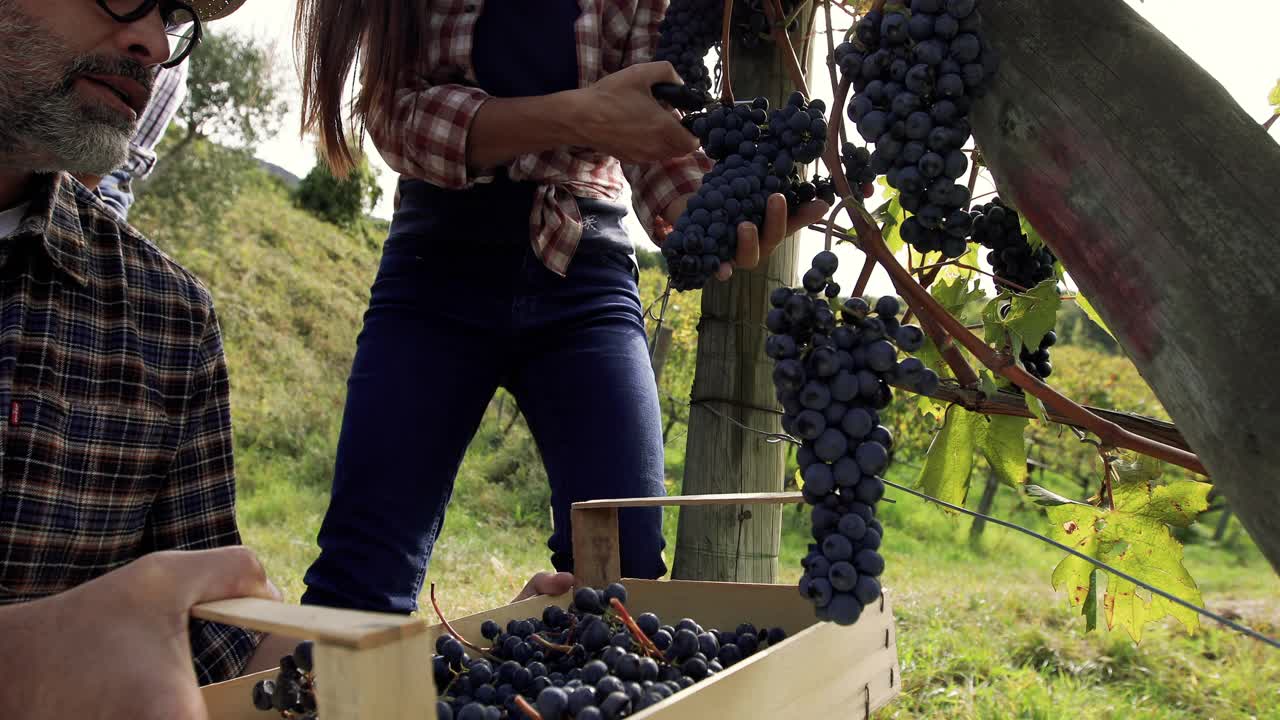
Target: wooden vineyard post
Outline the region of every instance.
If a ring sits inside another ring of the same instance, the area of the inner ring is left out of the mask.
[[[1280,457],[1280,385],[1274,382],[1275,354],[1268,342],[1280,313],[1280,245],[1274,239],[1280,223],[1280,146],[1212,77],[1124,3],[1102,0],[1064,3],[1041,0],[984,0],[981,8],[987,37],[1002,59],[992,90],[973,107],[973,130],[1002,194],[1030,221],[1108,325],[1275,569],[1280,570],[1280,483],[1274,480]]]
[[[193,618],[254,630],[313,640],[318,708],[323,708],[324,720],[435,720],[435,692],[430,673],[434,648],[423,620],[406,616],[294,605],[249,598],[211,602],[192,609]],[[232,697],[230,706],[266,717],[249,706],[250,695],[234,683],[228,687],[239,692],[238,699]]]
[[[763,442],[760,436],[726,421],[722,415],[754,428],[781,433],[770,360],[763,354],[767,333],[764,322],[771,290],[792,282],[796,272],[797,239],[791,236],[756,271],[736,271],[728,283],[710,280],[703,290],[695,369],[688,424],[683,494],[779,491],[784,483],[786,449],[783,444]],[[781,527],[780,506],[739,507],[685,506],[680,510],[672,578],[771,583],[776,576]],[[777,49],[772,42],[762,43],[759,49],[747,50],[736,39],[730,52],[731,81],[738,100],[764,96],[776,107],[795,90]],[[802,63],[807,67],[812,43],[804,40],[813,15],[811,5],[799,17],[800,31],[791,35]]]

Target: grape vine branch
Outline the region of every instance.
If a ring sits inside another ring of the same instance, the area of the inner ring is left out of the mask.
[[[856,244],[868,257],[886,270],[897,290],[920,321],[921,327],[939,349],[963,387],[976,388],[979,377],[964,359],[955,343],[967,350],[981,363],[1039,400],[1051,411],[1069,423],[1093,433],[1105,444],[1135,451],[1207,476],[1207,472],[1195,454],[1133,433],[1079,405],[1019,366],[1012,357],[994,349],[948,312],[898,261],[886,244],[880,228],[859,201],[845,205],[856,236]],[[808,84],[784,24],[785,20],[779,0],[765,0],[763,5],[771,24],[773,36],[796,90],[810,96]],[[856,198],[840,161],[838,143],[828,141],[823,158],[840,198]],[[843,81],[832,106],[828,128],[829,138],[838,136],[844,99],[848,91],[847,83]],[[873,8],[883,7],[883,0],[878,0]],[[730,75],[727,65],[723,71],[725,76]]]

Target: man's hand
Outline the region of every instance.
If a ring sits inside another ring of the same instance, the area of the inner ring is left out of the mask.
[[[281,594],[268,580],[256,556],[243,546],[206,551],[153,553],[97,579],[60,594],[28,603],[0,608],[0,637],[5,637],[5,652],[0,657],[0,717],[33,720],[72,718],[129,718],[133,720],[207,720],[208,715],[193,672],[188,626],[190,608],[203,602],[240,597],[257,597],[280,601]]]
[[[735,268],[747,270],[754,269],[761,260],[768,258],[781,242],[788,236],[824,218],[830,207],[825,201],[816,200],[800,205],[793,215],[789,215],[785,196],[775,193],[768,198],[763,232],[752,223],[744,222],[738,225],[738,246],[735,258],[721,264],[716,276],[720,281],[728,281]],[[662,214],[662,219],[669,225],[660,232],[664,241],[671,225],[683,214],[690,196],[686,195],[673,201]]]
[[[511,602],[516,602],[537,596],[548,595],[553,596],[565,593],[573,589],[575,579],[572,574],[563,572],[555,573],[545,571],[537,573],[530,579],[522,590]]]
[[[625,163],[651,163],[687,155],[696,151],[700,146],[698,139],[684,128],[672,113],[652,96],[652,86],[659,83],[683,84],[672,65],[666,61],[636,64],[607,76],[577,93],[572,107],[566,110],[572,114],[578,134],[577,143],[616,158]]]

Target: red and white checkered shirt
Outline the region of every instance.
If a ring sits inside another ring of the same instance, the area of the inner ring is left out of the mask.
[[[427,33],[421,40],[427,58],[418,84],[398,90],[394,114],[385,117],[370,112],[368,131],[381,155],[394,171],[448,189],[464,189],[490,178],[470,172],[466,162],[467,137],[474,116],[490,95],[464,83],[433,84],[426,79],[441,69],[457,69],[468,82],[475,83],[471,60],[474,28],[483,10],[483,0],[441,0],[431,3]],[[530,221],[532,246],[547,267],[562,276],[568,269],[582,234],[581,216],[574,196],[617,201],[624,188],[624,177],[632,185],[636,216],[651,238],[656,238],[655,219],[672,200],[695,191],[713,163],[701,152],[655,164],[625,166],[612,157],[586,149],[567,147],[518,157],[507,166],[511,179],[539,184]],[[575,24],[580,87],[586,87],[605,76],[633,64],[651,61],[655,55],[659,27],[669,0],[580,0],[581,13]]]

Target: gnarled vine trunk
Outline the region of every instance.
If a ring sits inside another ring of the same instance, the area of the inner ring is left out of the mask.
[[[1003,59],[993,90],[974,107],[974,133],[1001,191],[1033,224],[1114,333],[1274,567],[1280,570],[1280,386],[1271,379],[1280,367],[1280,352],[1274,340],[1280,317],[1280,148],[1213,78],[1122,1],[983,0],[986,34]]]

